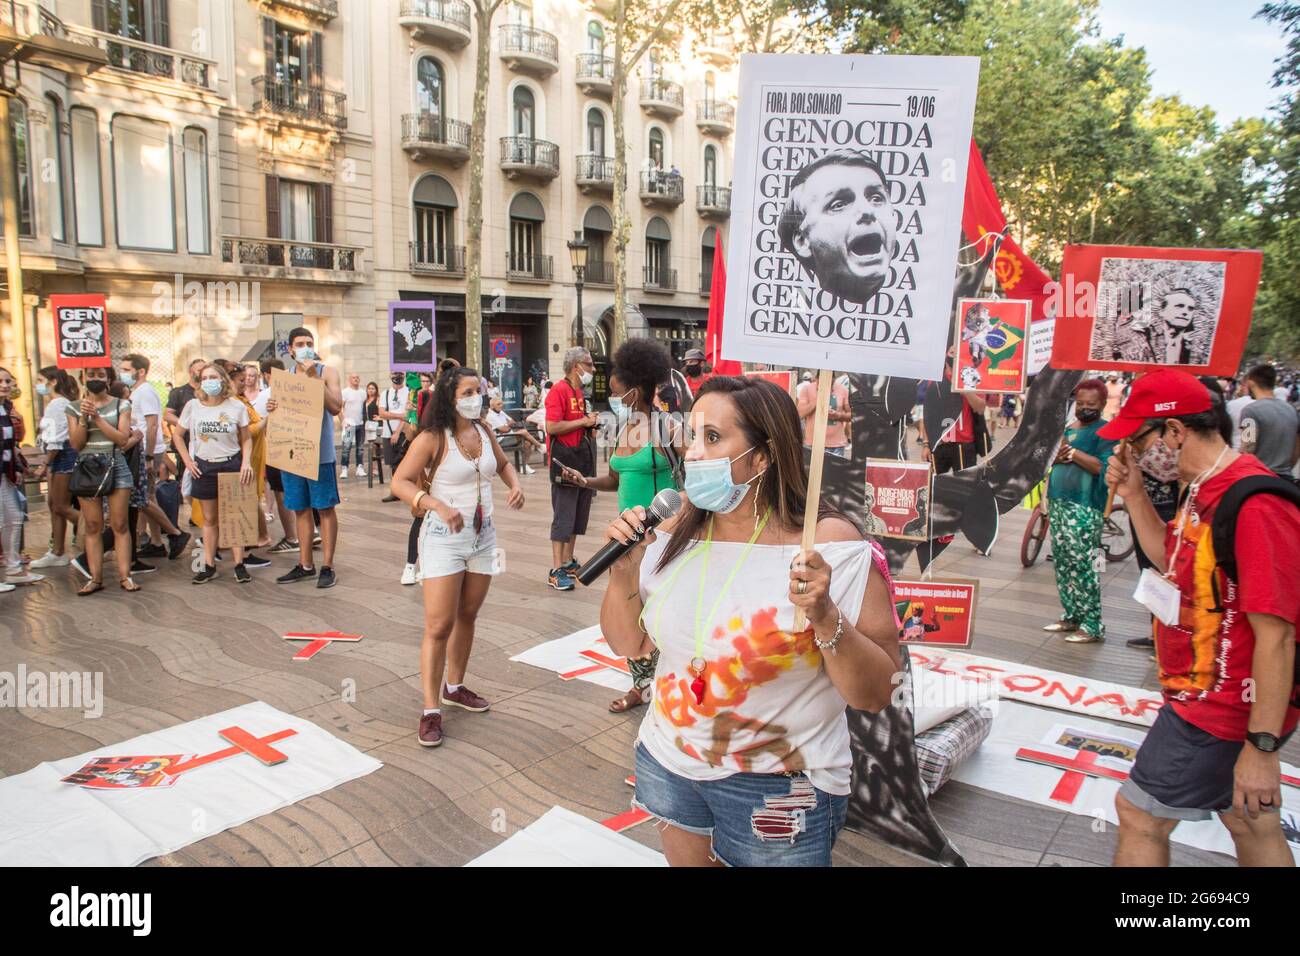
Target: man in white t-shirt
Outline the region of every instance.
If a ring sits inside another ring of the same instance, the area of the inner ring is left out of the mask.
[[[401,427],[405,421],[410,392],[409,388],[405,385],[405,375],[400,372],[392,372],[390,378],[392,385],[381,392],[378,404],[378,415],[381,425],[380,434],[385,464],[393,471],[406,452],[407,441]],[[391,493],[381,500],[389,502],[399,500]]]
[[[1254,397],[1250,395],[1244,376],[1238,388],[1237,396],[1226,403],[1225,408],[1232,423],[1233,432],[1232,445],[1235,450],[1240,450],[1241,436],[1241,422],[1242,414],[1246,407],[1254,401]]]
[[[528,431],[525,423],[516,421],[508,414],[504,410],[502,397],[492,398],[490,410],[485,417],[488,424],[500,437],[518,435],[528,449],[538,449],[545,455],[545,446]],[[527,464],[527,455],[524,455],[524,474],[532,474],[536,471]]]
[[[347,387],[342,389],[343,407],[340,413],[342,456],[339,477],[345,480],[348,476],[347,467],[351,450],[355,447],[356,453],[355,477],[363,477],[364,425],[364,409],[366,394],[364,389],[360,387],[360,375],[354,372],[349,375]]]
[[[140,467],[144,473],[146,504],[139,509],[147,516],[150,542],[137,550],[137,557],[133,564],[133,573],[147,573],[156,569],[139,559],[147,557],[176,559],[189,544],[190,536],[171,522],[156,500],[156,460],[165,454],[165,441],[162,428],[163,410],[160,396],[148,382],[150,360],[144,355],[133,353],[121,358],[118,368],[119,377],[131,390],[132,428],[143,435]],[[169,537],[168,545],[164,546],[161,539],[163,532]]]

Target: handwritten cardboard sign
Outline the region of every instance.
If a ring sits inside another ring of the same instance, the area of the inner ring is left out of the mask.
[[[271,374],[272,397],[278,406],[269,416],[266,464],[311,480],[317,480],[319,472],[321,424],[324,413],[324,382],[318,379],[274,369]]]
[[[239,472],[218,473],[218,523],[220,547],[254,547],[258,540],[258,525],[257,518],[258,498],[256,482],[251,482],[247,485],[241,485]]]

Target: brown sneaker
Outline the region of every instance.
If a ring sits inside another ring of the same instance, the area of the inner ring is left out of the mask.
[[[450,695],[444,682],[441,692],[441,700],[444,705],[456,706],[472,712],[479,713],[487,711],[491,705],[486,699],[469,690],[466,686],[462,685],[458,691]]]
[[[442,719],[441,713],[422,715],[419,726],[418,739],[421,745],[427,747],[437,747],[443,742]]]

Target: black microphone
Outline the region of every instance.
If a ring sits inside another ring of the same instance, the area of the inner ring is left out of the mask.
[[[589,586],[608,569],[611,565],[639,542],[640,538],[628,543],[612,540],[603,547],[582,567],[578,571],[576,577],[585,586]],[[647,533],[661,523],[674,515],[680,510],[682,503],[681,495],[674,489],[669,488],[660,491],[651,502],[643,523]]]

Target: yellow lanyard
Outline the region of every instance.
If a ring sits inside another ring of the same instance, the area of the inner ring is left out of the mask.
[[[729,590],[752,548],[768,522],[771,512],[769,508],[755,529],[745,548],[718,593],[702,625],[700,613],[704,598],[704,589],[707,577],[707,561],[712,542],[713,520],[711,516],[705,541],[686,555],[664,584],[651,595],[641,614],[642,619],[651,603],[660,598],[654,617],[654,633],[650,634],[652,640],[659,645],[656,635],[659,631],[660,615],[678,575],[691,560],[698,556],[702,558],[694,621],[695,645],[694,659],[703,659],[704,631],[708,622],[712,621],[723,599]]]

